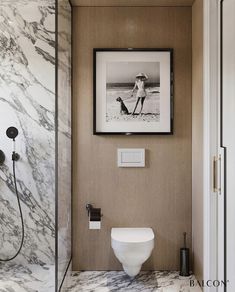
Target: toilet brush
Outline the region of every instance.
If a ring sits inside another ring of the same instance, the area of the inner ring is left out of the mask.
[[[187,236],[186,232],[183,233],[184,239],[184,247],[180,249],[180,276],[186,277],[190,276],[189,269],[189,248],[186,247],[186,236]]]

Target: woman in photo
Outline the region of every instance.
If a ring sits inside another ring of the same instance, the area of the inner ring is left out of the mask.
[[[137,107],[139,103],[140,99],[141,101],[141,109],[139,113],[140,114],[142,113],[144,102],[147,94],[145,88],[145,82],[148,78],[146,74],[144,73],[140,73],[136,75],[136,79],[134,87],[132,91],[131,97],[132,96],[136,88],[137,89],[136,98],[137,98],[135,107],[133,112],[132,115],[134,115]]]

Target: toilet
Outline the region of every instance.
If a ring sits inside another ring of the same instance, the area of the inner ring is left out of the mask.
[[[125,272],[131,277],[135,276],[140,272],[142,264],[149,258],[154,247],[154,234],[152,228],[112,228],[111,233],[111,243],[114,253],[117,258],[121,263]]]

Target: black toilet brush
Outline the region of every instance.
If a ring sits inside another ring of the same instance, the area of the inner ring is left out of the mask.
[[[184,239],[184,247],[180,249],[180,276],[186,277],[190,276],[189,269],[189,248],[186,247],[186,236],[187,236],[186,232],[183,233]]]

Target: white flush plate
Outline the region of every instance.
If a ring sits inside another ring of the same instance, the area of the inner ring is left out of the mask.
[[[145,167],[145,149],[141,148],[119,148],[118,151],[118,167]]]

